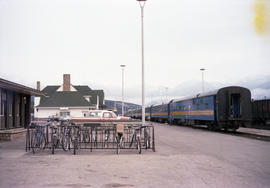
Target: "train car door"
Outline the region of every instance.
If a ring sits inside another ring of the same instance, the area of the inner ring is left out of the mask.
[[[240,94],[231,94],[231,117],[236,118],[240,118]]]
[[[167,113],[168,117],[168,122],[172,121],[171,120],[170,113],[170,101],[167,106],[168,111],[167,109],[168,115]]]
[[[214,120],[217,121],[219,120],[218,107],[219,101],[216,96],[217,95],[213,96],[213,101],[214,115]]]

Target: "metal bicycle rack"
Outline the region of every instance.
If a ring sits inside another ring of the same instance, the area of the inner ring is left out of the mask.
[[[132,137],[135,131],[134,127],[138,127],[142,125],[137,123],[136,124],[132,123],[132,124],[124,122],[117,122],[103,123],[97,122],[99,123],[80,123],[68,125],[72,127],[71,136],[72,143],[70,149],[75,154],[80,150],[87,150],[91,152],[94,150],[113,150],[117,148],[116,137],[116,123],[124,124],[123,143],[121,150],[136,149],[136,144],[134,141],[132,144]],[[44,126],[44,132],[46,143],[45,150],[52,149],[52,134],[51,123],[45,122],[34,122],[27,128],[26,141],[26,152],[31,151],[32,147],[32,138],[36,130],[36,126],[32,125]],[[144,125],[140,130],[141,134],[140,135],[141,149],[150,150],[155,151],[155,141],[154,126],[150,125]],[[57,126],[57,130],[59,134],[63,136],[63,132],[64,126],[60,122]],[[60,142],[54,150],[62,150],[62,146]],[[146,143],[148,138],[148,145]],[[77,141],[75,145],[75,140]]]

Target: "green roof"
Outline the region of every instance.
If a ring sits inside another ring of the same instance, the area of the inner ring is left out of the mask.
[[[93,91],[87,86],[82,86],[78,85],[80,86],[73,86],[74,88],[82,94],[86,95],[90,93],[89,92]]]
[[[47,94],[47,96],[45,96],[41,97],[39,106],[37,107],[88,107],[93,106],[97,104],[97,96],[99,96],[99,105],[103,105],[104,95],[104,94],[103,90],[92,90],[87,86],[72,86],[78,91],[57,91],[57,89],[61,86],[47,86],[41,91]],[[90,98],[90,102],[89,102],[83,97],[85,96],[91,96]]]
[[[57,91],[58,88],[60,88],[60,86],[48,86],[46,87],[41,91],[47,94],[48,95],[50,95]]]

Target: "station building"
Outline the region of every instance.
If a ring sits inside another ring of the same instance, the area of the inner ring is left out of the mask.
[[[31,96],[42,96],[44,95],[41,91],[22,85],[0,78],[0,140],[10,140],[13,134],[25,131],[25,129],[29,124],[31,120]]]
[[[104,102],[104,94],[103,90],[92,90],[89,86],[85,85],[72,85],[71,83],[70,74],[63,74],[63,85],[53,85],[47,86],[41,91],[47,96],[35,97],[34,112],[34,117],[37,119],[42,119],[47,118],[50,116],[59,116],[84,117],[90,110],[97,109],[102,109],[105,107]],[[40,82],[37,82],[37,89],[40,89]]]

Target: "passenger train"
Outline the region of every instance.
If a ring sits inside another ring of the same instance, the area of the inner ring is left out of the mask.
[[[264,99],[262,100],[257,100],[253,101],[252,99],[252,109],[253,121],[252,123],[254,127],[266,126],[263,128],[267,128],[270,129],[270,99]]]
[[[160,122],[167,122],[171,124],[190,125],[206,125],[209,129],[214,130],[218,130],[222,129],[226,130],[230,129],[234,130],[238,129],[240,125],[244,126],[251,121],[252,117],[251,96],[250,90],[246,88],[235,86],[231,86],[218,89],[210,92],[199,94],[195,96],[188,97],[179,99],[172,99],[169,103],[150,106],[145,109],[145,116],[147,120],[155,121]],[[135,118],[142,118],[141,109],[139,110],[130,111],[125,115]]]

